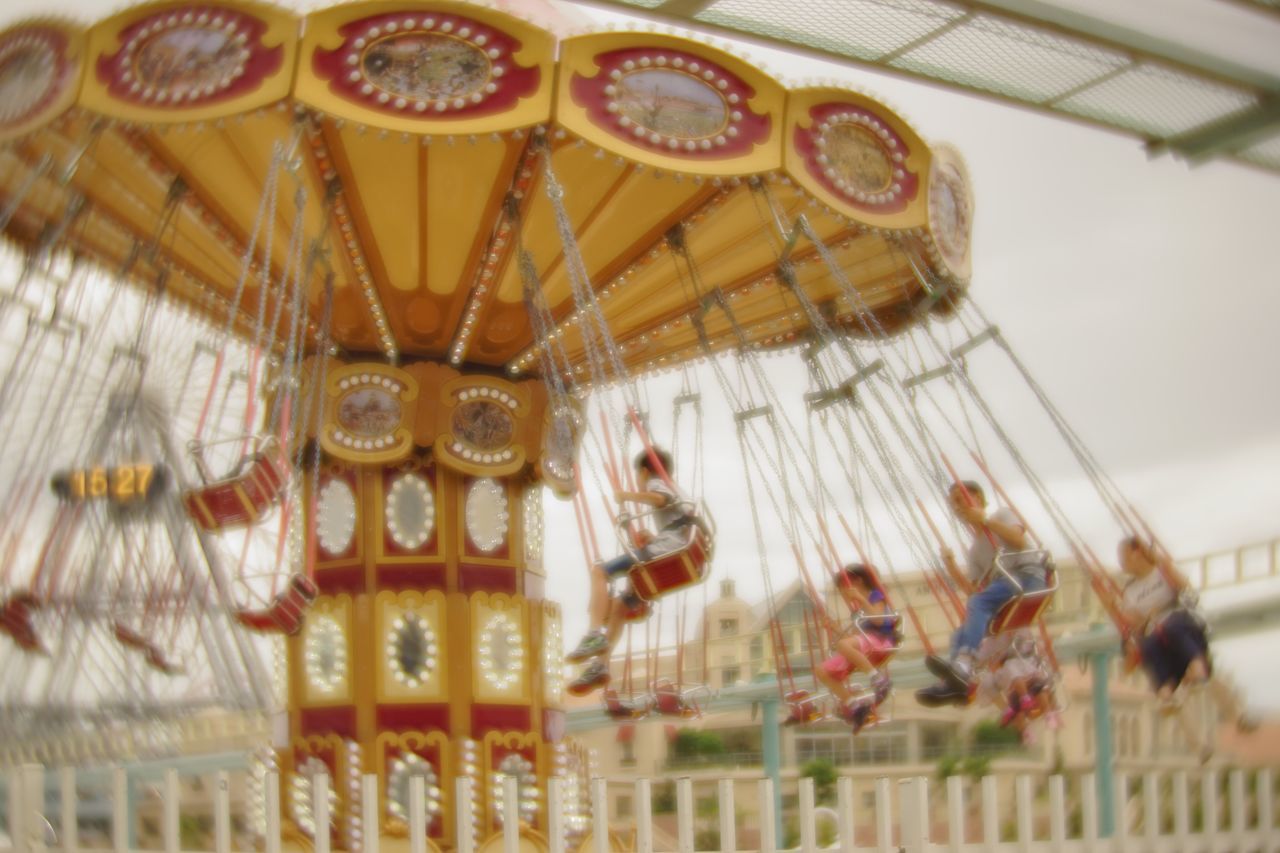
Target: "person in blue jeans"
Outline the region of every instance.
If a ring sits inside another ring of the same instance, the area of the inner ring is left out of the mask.
[[[643,486],[641,492],[617,491],[614,496],[620,505],[631,504],[646,507],[657,532],[633,553],[626,553],[592,567],[589,612],[591,624],[587,633],[565,659],[570,663],[589,663],[567,688],[572,695],[585,695],[609,683],[608,657],[619,637],[624,624],[634,610],[643,610],[644,605],[628,584],[624,593],[615,597],[609,595],[609,582],[626,575],[639,560],[647,560],[679,550],[685,545],[688,526],[698,522],[689,505],[663,477],[663,473],[673,471],[671,456],[661,448],[651,448],[640,453],[635,460],[635,480]]]
[[[975,657],[992,619],[1005,604],[1021,593],[1045,589],[1047,581],[1044,562],[1038,552],[1027,552],[1028,540],[1025,528],[1012,510],[1001,507],[988,514],[985,493],[977,482],[963,481],[952,485],[947,497],[952,511],[969,530],[971,541],[966,554],[966,570],[962,571],[953,552],[945,547],[941,553],[943,563],[956,585],[969,595],[963,624],[953,633],[949,657],[929,656],[925,665],[940,679],[937,683],[917,691],[917,700],[927,706],[968,703],[975,680]],[[995,561],[999,554],[1006,555],[1001,563],[1013,579],[996,570]]]

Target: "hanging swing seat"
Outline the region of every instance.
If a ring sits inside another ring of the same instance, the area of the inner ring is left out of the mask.
[[[609,688],[603,691],[603,698],[606,714],[614,720],[627,721],[636,721],[648,716],[652,709],[652,698],[646,695],[625,698],[621,697],[616,689]]]
[[[713,551],[713,538],[699,523],[690,523],[685,526],[682,532],[684,539],[680,546],[666,553],[640,561],[628,572],[631,583],[638,596],[647,601],[652,601],[700,583],[705,579]]]
[[[1018,590],[1017,594],[1000,608],[993,617],[988,627],[988,634],[993,636],[1026,628],[1034,623],[1046,613],[1058,588],[1056,571],[1049,552],[1044,550],[1003,553],[996,557],[995,569]],[[1015,557],[1023,565],[1028,555],[1035,557],[1045,571],[1046,587],[1040,590],[1025,590],[1014,572],[1010,570],[1009,565]]]
[[[265,633],[280,633],[294,636],[301,628],[305,613],[319,591],[314,582],[302,574],[296,574],[291,577],[285,590],[275,596],[265,608],[245,608],[235,611],[235,619],[246,628]]]
[[[120,622],[114,622],[113,627],[113,633],[117,641],[128,648],[141,652],[147,664],[158,671],[166,675],[175,675],[180,674],[184,671],[182,667],[168,659],[155,643],[149,640],[139,632]]]
[[[35,653],[43,653],[44,649],[32,623],[32,611],[38,608],[38,602],[29,592],[19,592],[0,602],[0,631],[10,636],[22,650]]]
[[[783,720],[783,724],[788,726],[803,725],[826,719],[828,715],[826,707],[831,696],[825,692],[813,694],[803,689],[797,689],[786,694],[784,698],[788,708],[787,717]]]
[[[859,613],[853,620],[854,629],[864,638],[871,640],[885,637],[882,626],[888,624],[896,627],[892,638],[891,646],[876,651],[868,655],[870,662],[877,667],[893,658],[902,647],[902,635],[897,628],[901,626],[900,615],[896,610],[881,614],[867,613]]]
[[[682,500],[679,505],[685,515],[676,529],[681,539],[675,546],[660,554],[651,556],[638,547],[633,532],[633,523],[656,513],[656,509],[633,513],[622,513],[617,517],[616,528],[623,547],[637,562],[627,573],[631,588],[642,601],[652,601],[702,582],[708,571],[714,548],[714,529],[704,508],[696,506],[692,501]]]
[[[712,699],[712,690],[706,685],[699,685],[683,690],[667,679],[662,679],[656,683],[652,698],[653,706],[657,713],[664,716],[686,719],[697,719],[702,717],[702,709]]]
[[[263,437],[240,437],[207,443],[192,443],[191,450],[204,485],[183,493],[183,502],[189,515],[203,530],[216,531],[251,524],[266,513],[280,498],[290,480],[288,463],[274,436]],[[244,456],[239,463],[226,477],[214,480],[208,474],[203,455],[205,448],[229,442],[244,442],[253,444],[253,452]]]

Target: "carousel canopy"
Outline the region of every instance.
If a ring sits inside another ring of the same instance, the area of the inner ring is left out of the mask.
[[[469,3],[354,3],[298,16],[270,5],[230,3],[138,5],[85,29],[62,21],[32,20],[0,33],[0,224],[9,240],[33,250],[59,246],[245,334],[265,317],[288,322],[273,305],[290,275],[305,280],[307,318],[315,330],[325,314],[326,282],[332,282],[332,340],[343,352],[398,360],[435,359],[513,374],[538,372],[537,340],[556,340],[580,373],[586,356],[574,279],[588,280],[629,371],[653,369],[725,347],[787,345],[810,325],[793,292],[797,286],[831,321],[855,332],[868,311],[884,329],[947,302],[946,293],[967,281],[972,203],[963,163],[948,147],[928,145],[899,115],[863,93],[830,88],[786,89],[747,60],[695,37],[645,32],[588,33],[561,37],[523,17]],[[535,280],[554,328],[535,335],[525,297]],[[802,237],[791,230],[802,212],[810,228]],[[836,283],[841,277],[858,289],[856,300]],[[778,276],[780,256],[795,266]]]

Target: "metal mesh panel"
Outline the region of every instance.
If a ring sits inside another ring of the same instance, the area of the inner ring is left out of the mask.
[[[1256,106],[1265,90],[1251,80],[1231,80],[1146,53],[1143,47],[1114,46],[1086,30],[1075,34],[989,10],[980,12],[948,0],[716,0],[690,18],[676,6],[666,10],[677,17],[771,40],[782,47],[826,53],[1047,109],[1138,135],[1149,141],[1163,141],[1203,128]],[[1274,148],[1268,141],[1235,155],[1235,159],[1272,169],[1280,168]],[[627,7],[661,8],[664,0],[595,0]],[[1265,9],[1280,7],[1280,0],[1244,0]]]
[[[1218,84],[1167,69],[1140,65],[1059,102],[1056,107],[1064,111],[1110,123],[1146,134],[1161,137],[1175,136],[1254,106],[1257,99],[1245,89]]]
[[[1280,134],[1254,145],[1239,152],[1236,157],[1243,161],[1266,168],[1280,171]]]
[[[933,77],[941,77],[969,86],[1037,102],[1045,102],[1068,93],[1127,64],[1130,60],[1124,54],[1062,38],[1053,34],[985,16],[977,16],[891,60],[889,65]]]
[[[699,21],[754,33],[837,54],[872,62],[898,50],[963,16],[963,12],[929,0],[849,0],[845,2],[824,1],[786,5],[784,15],[776,0],[721,0],[696,16]]]

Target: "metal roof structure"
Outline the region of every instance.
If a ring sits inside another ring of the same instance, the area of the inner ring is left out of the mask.
[[[789,0],[785,4],[774,0],[578,0],[587,4],[735,37],[749,37],[786,50],[920,79],[1138,137],[1153,154],[1169,153],[1195,163],[1219,157],[1280,174],[1280,76],[1037,0]],[[1268,27],[1280,19],[1280,4],[1271,0],[1235,0]]]

